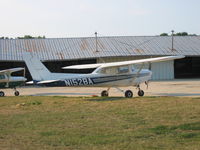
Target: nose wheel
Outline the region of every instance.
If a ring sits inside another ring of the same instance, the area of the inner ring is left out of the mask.
[[[0,91],[0,97],[4,97],[5,95],[6,94],[2,91]]]
[[[143,90],[139,90],[138,92],[138,96],[142,96],[140,97],[144,96],[144,91]]]
[[[20,95],[19,91],[16,90],[16,88],[14,88],[14,92],[15,90],[14,94],[15,96],[19,96]]]
[[[15,91],[14,94],[15,96],[19,96],[20,92],[19,94],[19,91]]]
[[[138,96],[142,97],[143,95],[144,97],[144,91],[140,89],[140,85],[137,86],[138,92]]]

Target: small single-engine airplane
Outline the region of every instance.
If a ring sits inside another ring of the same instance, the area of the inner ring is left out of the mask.
[[[14,68],[10,69],[2,70],[0,72],[0,89],[11,88],[13,88],[15,92],[14,93],[15,96],[19,96],[20,93],[18,93],[20,92],[16,90],[16,86],[17,87],[24,84],[26,80],[26,78],[25,77],[13,76],[10,75],[14,72],[25,70],[25,68]],[[0,97],[6,96],[4,95],[6,94],[2,91],[0,91]]]
[[[144,83],[148,84],[148,82],[151,78],[153,72],[147,69],[142,69],[146,63],[165,61],[184,58],[186,56],[170,56],[154,58],[127,61],[108,63],[91,64],[81,65],[75,65],[71,66],[63,67],[63,69],[90,69],[94,68],[93,72],[89,74],[82,74],[60,73],[51,73],[41,62],[37,57],[32,54],[34,53],[29,53],[25,52],[23,55],[25,62],[33,79],[33,81],[28,82],[29,84],[33,83],[33,84],[49,86],[76,86],[83,87],[87,86],[96,87],[107,87],[108,89],[101,92],[101,96],[108,96],[109,89],[112,87],[116,88],[125,94],[125,97],[132,97],[134,93],[130,90],[123,91],[117,87],[122,87],[133,86],[137,87],[139,96],[144,96],[144,91],[140,87],[140,83]],[[138,69],[134,68],[134,64],[141,64],[141,67]]]

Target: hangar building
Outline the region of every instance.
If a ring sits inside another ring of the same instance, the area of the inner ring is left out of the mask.
[[[64,70],[60,68],[71,65],[84,64],[104,62],[109,62],[129,60],[162,56],[175,55],[185,55],[186,58],[178,60],[165,62],[155,63],[145,67],[149,68],[150,67],[153,72],[153,80],[165,80],[183,78],[200,78],[200,36],[174,36],[173,41],[171,36],[114,36],[112,37],[99,37],[97,38],[93,37],[71,38],[58,38],[36,39],[0,39],[0,70],[9,68],[18,67],[23,67],[26,65],[23,61],[22,55],[24,51],[31,51],[41,59],[50,71],[55,72],[77,72],[88,73],[93,70]],[[29,80],[32,80],[28,71],[25,73]]]

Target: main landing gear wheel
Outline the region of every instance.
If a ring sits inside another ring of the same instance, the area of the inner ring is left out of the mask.
[[[15,91],[14,94],[15,96],[19,96],[20,92],[19,94],[19,91]]]
[[[108,92],[105,90],[101,92],[101,96],[104,97],[108,97]]]
[[[125,93],[125,97],[128,98],[134,97],[133,96],[133,92],[131,90],[127,90]]]
[[[144,91],[143,90],[139,90],[138,92],[138,96],[142,96],[140,97],[144,96]]]
[[[2,91],[0,91],[0,97],[6,96],[4,95],[6,94]]]

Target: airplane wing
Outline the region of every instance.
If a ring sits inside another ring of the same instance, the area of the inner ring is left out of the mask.
[[[10,73],[15,72],[20,71],[25,69],[23,68],[14,68],[10,69],[2,70],[1,69],[0,74],[12,74]]]
[[[130,65],[134,64],[149,63],[156,62],[167,61],[171,60],[184,58],[186,56],[168,56],[164,57],[151,58],[145,59],[136,60],[126,61],[117,62],[109,63],[103,63],[95,64],[79,65],[75,65],[71,66],[63,67],[63,69],[84,69],[95,68],[102,67],[100,68],[114,67],[119,66]]]

